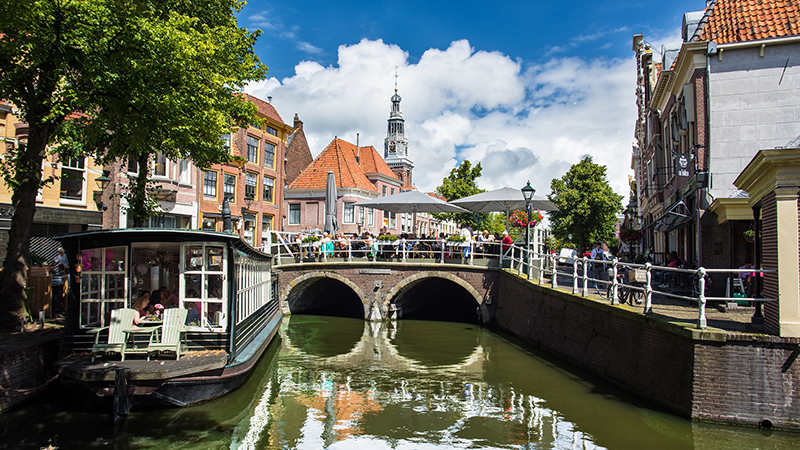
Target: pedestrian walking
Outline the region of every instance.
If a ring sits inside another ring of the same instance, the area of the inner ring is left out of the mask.
[[[605,281],[605,263],[597,262],[592,262],[592,266],[595,280],[594,284],[595,288],[598,288],[598,280]],[[591,253],[591,259],[594,260],[606,261],[608,260],[602,247],[602,242],[598,241],[595,246]]]

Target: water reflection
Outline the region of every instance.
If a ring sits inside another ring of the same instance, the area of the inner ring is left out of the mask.
[[[160,410],[134,410],[118,430],[111,427],[110,411],[79,410],[53,390],[30,404],[0,415],[0,449],[40,449],[49,443],[60,449],[82,448],[261,449],[435,449],[466,448],[581,449],[639,449],[796,448],[797,435],[778,432],[764,437],[758,430],[694,423],[654,410],[589,377],[578,375],[532,354],[487,331],[467,324],[401,321],[396,324],[365,324],[362,320],[295,315],[284,323],[280,333],[245,386],[228,396],[189,408]]]

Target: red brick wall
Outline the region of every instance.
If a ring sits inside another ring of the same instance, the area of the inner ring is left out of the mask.
[[[518,336],[532,345],[576,366],[589,371],[635,394],[684,417],[756,426],[763,419],[769,419],[775,427],[800,430],[800,402],[795,401],[800,394],[800,362],[796,361],[800,340],[749,334],[726,333],[719,331],[702,332],[690,326],[684,327],[643,317],[640,312],[589,300],[534,284],[508,273],[503,273],[498,281],[496,320],[501,328]]]

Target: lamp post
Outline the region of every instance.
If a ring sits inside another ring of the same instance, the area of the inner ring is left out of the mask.
[[[101,215],[101,226],[105,224],[102,223],[104,221],[103,212],[108,209],[106,205],[103,200],[103,195],[105,190],[108,186],[112,180],[103,173],[101,176],[96,178],[95,181],[97,185],[100,190],[94,192],[93,196],[93,200],[95,201],[98,211],[100,211]]]
[[[521,189],[526,205],[526,228],[525,243],[524,268],[526,274],[529,274],[528,261],[528,256],[530,252],[530,231],[531,209],[531,204],[535,191],[535,189],[530,185],[530,181],[528,181],[526,186]]]

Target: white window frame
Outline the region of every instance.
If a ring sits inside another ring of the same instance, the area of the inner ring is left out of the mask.
[[[88,328],[108,326],[106,319],[110,319],[110,312],[115,309],[131,306],[128,296],[128,288],[129,282],[128,277],[129,257],[128,246],[114,246],[81,250],[81,254],[91,258],[98,255],[100,262],[99,266],[92,265],[88,270],[84,269],[81,274],[80,285],[80,303],[79,324],[80,328]],[[125,258],[120,265],[115,266],[106,261],[107,250],[121,249]],[[109,276],[116,278],[117,284],[112,294],[107,287]],[[92,316],[92,308],[97,309],[98,322],[86,320]],[[107,270],[107,267],[120,268],[122,270]]]
[[[187,325],[188,330],[197,331],[225,332],[227,328],[228,297],[227,292],[228,287],[227,278],[227,264],[228,258],[226,246],[222,243],[202,242],[186,242],[181,244],[180,264],[183,269],[179,281],[181,308],[185,308],[185,303],[200,303],[199,317],[200,321],[199,325]],[[203,260],[199,270],[188,265],[186,259],[187,250],[191,247],[201,247]],[[222,314],[221,326],[211,326],[206,319],[209,304],[220,305]],[[186,276],[201,276],[199,297],[188,297],[186,290]],[[211,248],[222,249],[221,270],[208,270],[208,252]],[[219,276],[221,280],[221,286],[220,299],[209,297],[209,276]],[[189,315],[189,320],[193,319]]]
[[[355,224],[355,202],[344,202],[343,213],[343,224]]]
[[[81,187],[81,198],[68,198],[59,196],[61,204],[76,205],[84,205],[87,197],[87,158],[83,157],[71,158],[66,162],[61,164],[61,175],[63,180],[65,169],[76,172],[76,176],[79,172],[82,178]],[[82,160],[82,167],[78,167],[81,165],[80,160]]]

